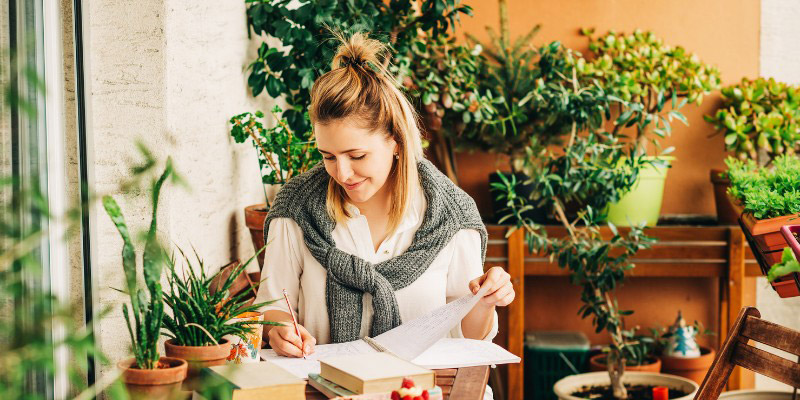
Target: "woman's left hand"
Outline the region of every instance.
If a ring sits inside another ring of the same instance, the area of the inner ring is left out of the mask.
[[[479,303],[487,307],[494,306],[505,306],[511,303],[515,297],[515,292],[512,284],[510,280],[510,276],[502,267],[492,267],[482,275],[469,282],[469,288],[473,294],[477,294],[481,288],[487,287],[488,288]]]

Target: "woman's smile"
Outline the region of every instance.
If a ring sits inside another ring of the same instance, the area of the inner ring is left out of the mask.
[[[364,179],[360,181],[352,184],[350,184],[344,183],[345,188],[350,191],[355,190],[360,187],[362,183],[363,183],[368,179]]]

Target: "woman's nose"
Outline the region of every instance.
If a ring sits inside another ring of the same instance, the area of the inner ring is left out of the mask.
[[[349,161],[340,159],[337,160],[337,169],[338,181],[343,183],[347,181],[353,174]]]

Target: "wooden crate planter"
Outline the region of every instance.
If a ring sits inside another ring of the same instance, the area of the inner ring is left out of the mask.
[[[778,229],[778,234],[783,243],[779,250],[765,253],[759,247],[759,242],[751,232],[747,225],[744,216],[740,219],[740,225],[747,241],[760,268],[763,275],[766,276],[771,266],[779,262],[782,249],[786,247],[787,243],[780,231],[780,226]],[[800,278],[795,273],[787,276],[779,278],[770,283],[772,287],[778,294],[780,298],[794,297],[800,295]]]
[[[747,241],[764,276],[766,276],[771,266],[780,262],[783,250],[787,245],[789,239],[782,234],[781,228],[797,218],[797,215],[791,215],[759,220],[749,213],[744,213],[742,205],[735,199],[729,198],[735,209],[740,215],[740,225]],[[800,277],[795,274],[779,278],[770,284],[781,298],[800,296]]]
[[[773,288],[778,292],[779,296],[783,298],[800,296],[800,274],[796,273],[793,273],[776,279],[772,284]],[[792,250],[796,258],[800,258],[800,243],[794,235],[795,232],[800,232],[800,225],[783,225],[780,230],[781,235]]]

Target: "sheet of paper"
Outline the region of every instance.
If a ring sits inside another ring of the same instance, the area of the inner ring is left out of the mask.
[[[478,340],[457,338],[442,338],[429,348],[410,362],[431,369],[470,367],[470,366],[503,364],[520,362],[520,358],[491,342]],[[261,349],[262,358],[278,365],[299,378],[307,379],[309,373],[320,373],[319,358],[374,352],[374,349],[362,341],[338,344],[320,345],[316,347],[316,351],[305,360],[301,358],[290,358],[279,356],[271,349]]]
[[[436,309],[425,315],[403,324],[374,338],[380,344],[399,357],[407,360],[411,360],[418,356],[440,339],[445,337],[472,309],[489,288],[483,288],[475,295],[470,294]]]
[[[399,357],[413,362],[427,368],[455,368],[463,366],[498,364],[519,362],[519,358],[490,342],[466,339],[446,339],[447,333],[460,322],[486,292],[486,287],[474,295],[470,294],[436,309],[429,313],[399,326],[373,339]],[[315,352],[304,359],[278,356],[272,349],[261,349],[261,357],[278,365],[300,378],[307,379],[309,373],[320,373],[319,359],[323,358],[365,353],[377,351],[364,340],[315,346]]]
[[[318,360],[322,358],[375,352],[377,351],[361,339],[356,341],[334,344],[317,345],[313,354],[307,356],[306,359],[279,356],[273,349],[262,349],[260,352],[262,359],[272,362],[280,366],[294,375],[303,379],[307,379],[309,373],[320,374],[320,365]]]
[[[431,369],[455,368],[485,365],[516,363],[520,362],[520,358],[494,343],[487,341],[459,338],[442,338],[420,355],[412,360],[412,363]]]

